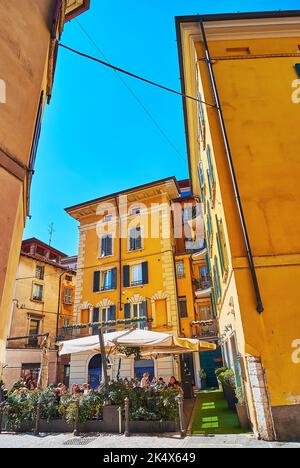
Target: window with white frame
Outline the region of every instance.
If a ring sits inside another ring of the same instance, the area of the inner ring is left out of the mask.
[[[43,281],[44,279],[45,271],[45,267],[40,265],[37,265],[36,268],[36,279],[41,280]]]
[[[43,285],[35,283],[34,283],[33,287],[33,291],[32,298],[34,301],[43,301],[44,288]]]
[[[136,264],[138,265],[133,265],[131,268],[131,286],[143,285],[143,275],[142,264]]]
[[[110,256],[114,255],[113,254],[113,238],[112,234],[107,234],[109,235],[106,235],[101,238],[100,247],[100,257],[102,258]]]
[[[185,276],[185,272],[184,261],[180,261],[176,262],[177,277],[180,278],[184,278]]]
[[[68,287],[64,289],[64,304],[69,305],[73,304],[72,303],[72,288],[68,288]]]
[[[102,271],[101,280],[102,284],[101,285],[101,290],[104,291],[108,291],[112,289],[112,270]]]
[[[136,226],[138,227],[131,228],[129,234],[129,250],[132,251],[142,250],[142,231],[141,226]]]

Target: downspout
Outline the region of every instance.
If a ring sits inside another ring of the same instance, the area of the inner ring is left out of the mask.
[[[226,153],[230,170],[234,191],[240,219],[249,265],[257,304],[257,312],[262,313],[264,309],[257,277],[252,251],[248,233],[238,186],[228,137],[224,118],[221,104],[218,91],[214,72],[209,48],[208,44],[203,19],[200,23],[201,30],[205,52],[206,60],[212,89],[216,103],[225,146]]]
[[[57,342],[59,329],[60,310],[61,308],[61,299],[62,283],[62,279],[66,272],[67,271],[63,271],[60,275],[59,277],[59,281],[58,300],[57,312],[56,325],[56,337],[55,342]],[[57,350],[57,360],[56,375],[56,379],[58,385],[59,369],[60,358],[59,355],[59,350]]]
[[[122,229],[121,220],[120,209],[118,199],[119,198],[115,197],[115,201],[117,210],[118,220],[118,229],[119,249],[119,253],[118,257],[119,265],[119,312],[122,312],[123,308],[122,307],[122,299],[123,301],[122,294],[122,282],[123,278],[122,273]]]

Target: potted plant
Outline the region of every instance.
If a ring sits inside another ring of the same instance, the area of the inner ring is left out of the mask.
[[[236,409],[235,405],[239,402],[238,401],[236,397],[236,388],[235,375],[233,370],[231,369],[226,369],[223,373],[219,374],[219,376],[218,377],[223,387],[224,396],[228,403],[228,408],[235,411]]]
[[[225,397],[223,385],[220,378],[221,374],[222,374],[228,369],[224,367],[220,367],[215,370],[215,374],[218,382],[219,384],[219,389],[223,391],[223,395],[225,399]]]
[[[243,389],[240,387],[236,389],[236,397],[238,401],[236,405],[236,409],[240,423],[242,429],[249,429],[250,427],[250,422],[248,417],[248,413],[245,399]]]
[[[207,389],[207,375],[204,369],[201,369],[199,373],[200,377],[201,385],[201,389],[203,390]]]

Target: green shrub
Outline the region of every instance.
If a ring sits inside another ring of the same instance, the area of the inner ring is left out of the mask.
[[[8,395],[7,400],[2,404],[2,408],[7,417],[8,423],[15,429],[19,429],[24,422],[33,422],[36,418],[36,413],[38,398],[38,393],[30,391],[25,388],[20,388],[17,390],[11,391]]]
[[[226,369],[226,370],[218,375],[218,379],[222,385],[235,389],[236,387],[235,375],[233,370],[231,369]]]
[[[84,395],[73,395],[68,393],[59,398],[54,385],[41,392],[31,391],[22,387],[11,392],[10,393],[6,402],[2,404],[9,421],[14,427],[19,428],[24,421],[31,422],[35,421],[36,417],[38,403],[40,404],[41,412],[41,418],[45,419],[49,422],[60,417],[64,417],[68,424],[73,425],[76,419],[78,404],[79,406],[79,423],[84,423],[87,421],[100,418],[106,399],[104,386],[101,386],[98,391],[90,391]],[[136,421],[142,420],[161,421],[173,421],[178,419],[178,405],[177,398],[180,392],[174,389],[161,387],[160,385],[144,390],[140,388],[135,388],[133,383],[125,381],[111,382],[109,386],[109,394],[108,398],[112,404],[121,407],[123,414],[125,413],[125,398],[129,398],[130,406],[130,419]]]

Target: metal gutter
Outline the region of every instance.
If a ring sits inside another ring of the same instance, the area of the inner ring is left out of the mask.
[[[205,51],[207,65],[211,84],[217,107],[227,157],[237,205],[246,248],[249,265],[257,303],[257,311],[261,314],[264,310],[256,272],[251,246],[248,233],[238,186],[232,155],[227,133],[226,127],[219,95],[214,72],[204,24],[203,20],[201,20],[200,25]]]
[[[238,13],[212,14],[202,15],[180,16],[176,16],[176,24],[185,23],[197,23],[201,22],[228,21],[232,20],[263,19],[281,18],[296,17],[300,17],[300,10],[286,10],[282,11],[277,11],[250,12]]]

